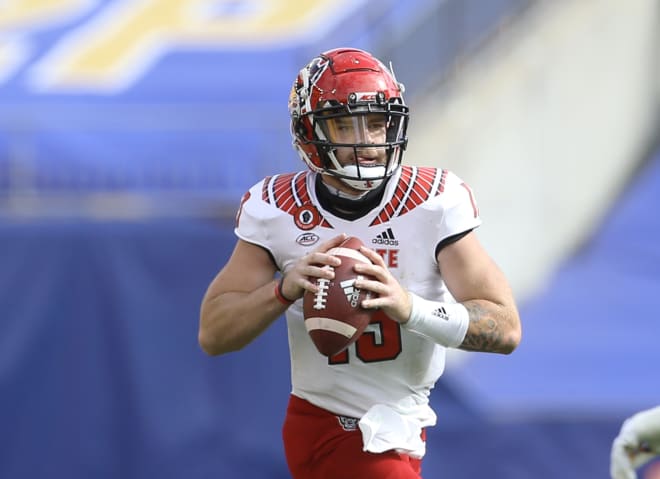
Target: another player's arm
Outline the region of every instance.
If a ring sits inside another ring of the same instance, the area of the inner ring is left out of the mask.
[[[612,443],[610,461],[610,475],[612,479],[628,479],[637,477],[635,470],[660,454],[660,406],[638,412],[624,421],[618,434]]]
[[[437,255],[439,269],[446,284],[456,301],[461,302],[469,312],[469,324],[466,336],[459,348],[466,350],[509,354],[517,347],[521,339],[521,325],[519,315],[511,289],[505,276],[487,253],[478,240],[475,233],[471,232],[457,241],[446,246]]]
[[[276,268],[269,254],[260,247],[239,239],[230,259],[209,285],[201,304],[198,338],[201,348],[210,355],[217,355],[241,349],[252,341],[283,313],[287,306],[279,301],[274,294]]]

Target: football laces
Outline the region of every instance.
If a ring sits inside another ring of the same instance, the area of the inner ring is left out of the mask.
[[[326,308],[328,292],[330,281],[329,279],[322,278],[318,278],[317,283],[319,290],[315,293],[314,297],[313,308],[316,310],[322,310]]]

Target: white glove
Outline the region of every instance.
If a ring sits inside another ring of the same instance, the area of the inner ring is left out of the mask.
[[[618,435],[614,440],[612,445],[610,463],[610,473],[612,479],[637,479],[635,470],[649,461],[658,454],[660,446],[657,440],[660,436],[660,406],[652,409],[640,412],[625,420]]]

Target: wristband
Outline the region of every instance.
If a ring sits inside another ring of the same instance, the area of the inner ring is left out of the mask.
[[[286,306],[289,306],[295,302],[295,300],[290,300],[284,296],[283,292],[282,294],[283,276],[276,284],[274,290],[275,296],[278,301],[282,304]]]
[[[409,292],[411,300],[411,312],[408,322],[401,324],[403,328],[426,337],[443,346],[456,348],[461,345],[467,333],[469,322],[469,314],[467,310],[462,304],[430,301]]]

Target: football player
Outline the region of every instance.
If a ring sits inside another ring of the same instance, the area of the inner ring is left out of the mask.
[[[454,173],[438,168],[403,165],[402,160],[407,141],[409,109],[403,99],[403,89],[390,68],[367,52],[349,47],[323,52],[299,71],[288,98],[293,145],[307,168],[293,173],[273,174],[254,185],[241,199],[235,231],[238,238],[233,254],[208,287],[201,306],[199,344],[210,355],[224,354],[245,347],[286,311],[290,350],[292,390],[283,430],[286,458],[294,479],[349,478],[419,478],[425,449],[425,429],[436,424],[436,414],[429,405],[430,392],[444,370],[446,348],[509,354],[521,341],[521,322],[508,281],[480,243],[474,230],[482,223],[472,189]],[[366,331],[353,345],[329,359],[318,352],[305,328],[302,307],[304,291],[316,292],[314,278],[332,279],[340,259],[326,253],[349,235],[359,237],[366,246],[360,251],[374,263],[355,266],[356,271],[376,278],[357,280],[353,286],[375,292],[361,306],[376,310]]]

